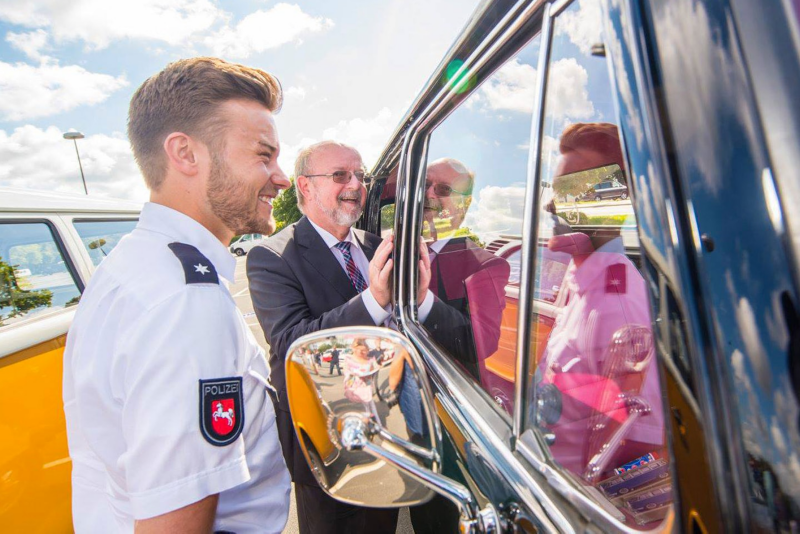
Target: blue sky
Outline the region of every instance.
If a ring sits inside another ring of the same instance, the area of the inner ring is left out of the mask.
[[[91,194],[146,200],[147,194],[131,156],[125,133],[128,101],[140,83],[175,59],[208,54],[268,70],[279,77],[285,90],[285,105],[277,120],[282,147],[281,165],[288,171],[293,165],[294,154],[304,145],[329,137],[349,142],[361,150],[367,165],[371,164],[409,106],[476,7],[478,0],[393,0],[366,2],[353,0],[284,2],[245,0],[233,1],[193,0],[146,0],[127,2],[95,0],[47,1],[4,0],[0,6],[0,185],[82,193],[74,147],[60,136],[71,127],[86,134],[78,143]]]

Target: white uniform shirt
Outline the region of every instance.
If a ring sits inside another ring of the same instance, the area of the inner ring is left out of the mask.
[[[99,267],[82,296],[65,348],[63,391],[70,453],[73,463],[73,519],[76,532],[133,532],[134,521],[164,514],[218,493],[219,499],[214,529],[238,532],[282,532],[288,514],[290,482],[278,440],[273,407],[265,388],[269,368],[263,350],[258,346],[226,286],[234,278],[235,261],[226,248],[203,226],[185,215],[160,205],[147,203],[135,230],[121,242]],[[202,259],[187,269],[169,245],[175,242],[193,246]],[[211,396],[211,386],[204,393],[201,381],[227,380],[229,394],[224,398]],[[201,283],[186,283],[189,273]],[[211,282],[216,271],[220,282]]]

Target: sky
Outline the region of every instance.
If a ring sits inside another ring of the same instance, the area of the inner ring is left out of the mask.
[[[285,104],[276,118],[281,144],[280,164],[289,175],[297,152],[304,146],[323,139],[334,139],[357,146],[370,167],[409,107],[476,8],[478,0],[388,0],[365,2],[356,0],[281,2],[258,0],[138,0],[134,3],[104,0],[4,0],[0,5],[0,186],[83,193],[74,143],[63,139],[63,133],[74,128],[87,137],[77,141],[90,195],[143,200],[149,196],[132,156],[125,131],[129,99],[142,82],[174,60],[208,54],[263,69],[278,76],[284,89]]]

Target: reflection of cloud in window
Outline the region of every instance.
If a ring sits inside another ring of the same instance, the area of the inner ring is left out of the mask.
[[[588,55],[591,50],[591,45],[602,42],[601,25],[597,22],[602,20],[600,2],[593,0],[581,0],[576,4],[580,7],[576,10],[571,8],[559,16],[556,26],[557,30],[557,35],[566,34],[572,43],[576,45],[583,53]]]
[[[548,84],[546,108],[548,117],[552,120],[558,120],[566,118],[577,119],[590,119],[594,113],[594,107],[589,98],[587,87],[588,83],[588,73],[585,68],[581,66],[575,58],[565,58],[557,61],[550,66],[550,79]]]
[[[537,72],[531,65],[520,63],[518,58],[505,65],[481,87],[479,97],[475,101],[482,101],[486,107],[492,110],[507,110],[531,113],[533,108],[537,77]]]
[[[520,234],[521,232],[524,209],[525,186],[487,186],[479,190],[462,225],[470,228],[482,241],[487,242],[502,234]]]

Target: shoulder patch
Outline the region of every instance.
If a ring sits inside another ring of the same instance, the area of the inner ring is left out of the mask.
[[[191,284],[206,283],[219,284],[219,280],[218,275],[214,266],[196,247],[182,243],[174,242],[167,245],[181,262],[184,270],[186,284]]]
[[[199,381],[200,413],[200,429],[203,436],[209,443],[215,446],[225,446],[235,441],[241,433],[244,425],[244,414],[242,384],[242,376]]]

